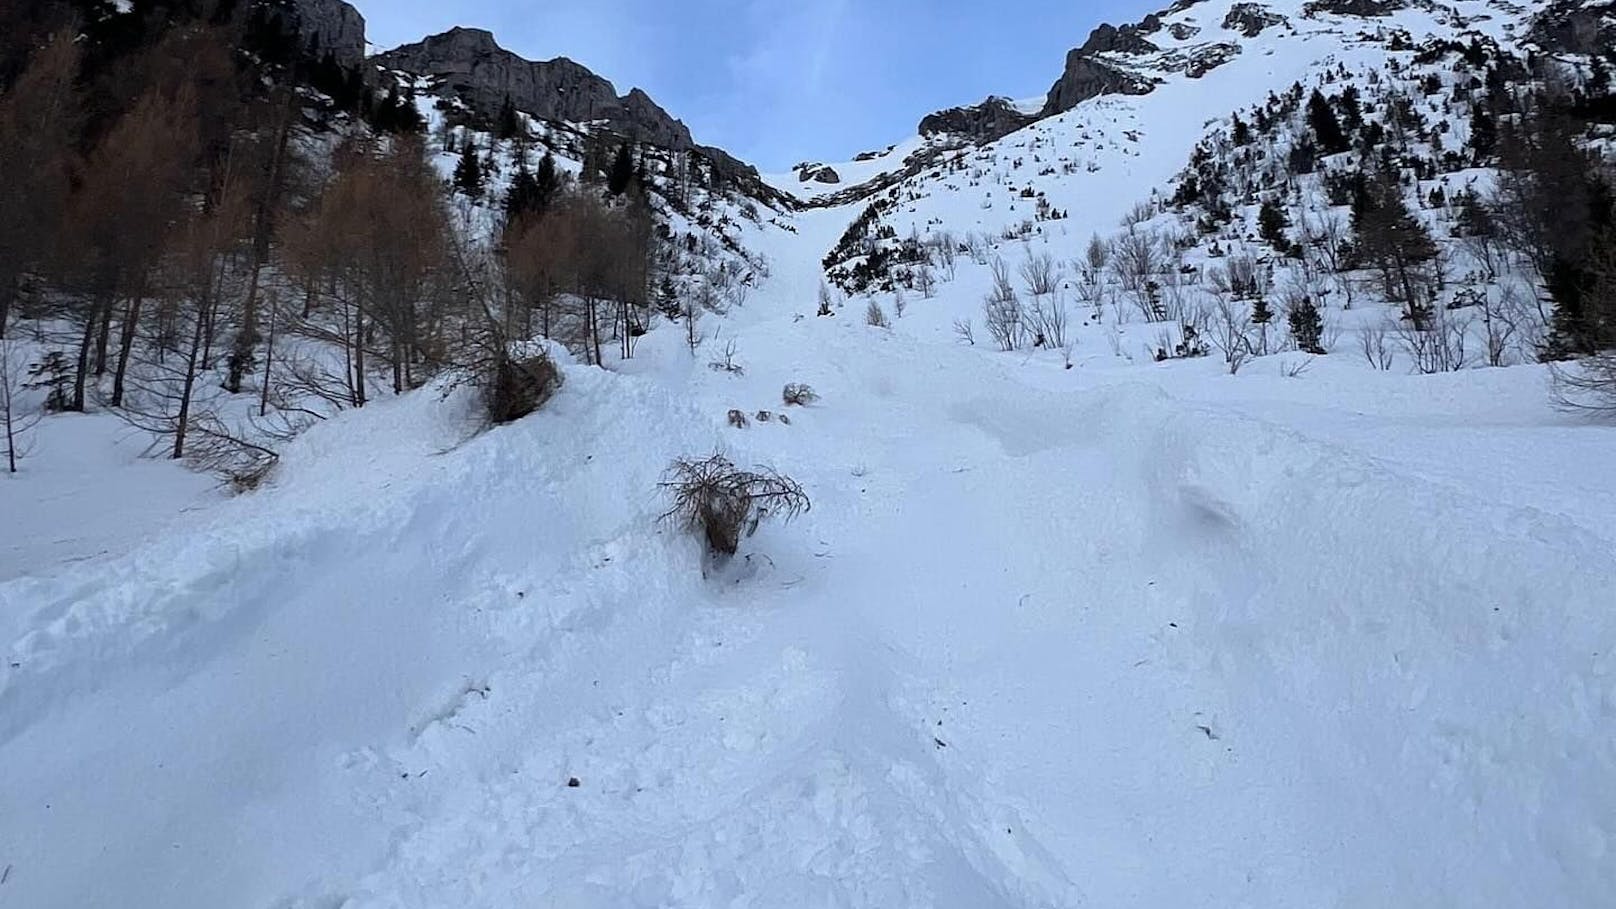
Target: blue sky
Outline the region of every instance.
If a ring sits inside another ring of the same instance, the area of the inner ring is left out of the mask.
[[[767,170],[782,170],[804,159],[837,160],[908,137],[926,112],[996,94],[1024,97],[1042,95],[1061,72],[1065,54],[1102,21],[1135,21],[1167,0],[838,0],[378,0],[352,0],[367,17],[370,40],[381,50],[459,25],[489,28],[505,47],[536,60],[568,55],[614,82],[621,93],[636,84],[691,127],[698,141],[722,147]]]

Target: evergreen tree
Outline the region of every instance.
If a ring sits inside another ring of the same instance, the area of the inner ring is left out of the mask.
[[[513,176],[505,201],[505,207],[508,224],[518,222],[528,215],[537,213],[541,208],[538,202],[538,185],[533,173],[528,170],[524,163],[519,163],[517,172]]]
[[[1270,199],[1263,202],[1260,208],[1258,220],[1260,237],[1278,251],[1288,250],[1290,243],[1285,231],[1291,226],[1284,209],[1275,201]]]
[[[561,177],[557,169],[553,155],[548,150],[540,161],[535,176],[536,198],[539,210],[546,208],[553,199],[561,187]]]
[[[630,143],[625,141],[619,148],[608,175],[607,186],[608,191],[612,196],[620,195],[626,191],[634,181],[635,175],[635,165]]]
[[[1407,308],[1407,316],[1422,329],[1427,313],[1418,293],[1424,282],[1423,265],[1436,257],[1437,248],[1425,226],[1409,209],[1395,175],[1383,172],[1372,179],[1365,180],[1358,186],[1352,206],[1353,249],[1356,257],[1381,271],[1388,296],[1401,298]]]
[[[474,200],[481,199],[485,188],[484,169],[474,144],[468,140],[465,144],[453,175],[453,183],[456,191]]]
[[[1231,138],[1234,145],[1238,147],[1242,147],[1250,144],[1252,140],[1250,126],[1237,114],[1233,117]]]
[[[510,140],[519,136],[523,132],[519,116],[508,94],[502,104],[496,126],[496,135],[502,140]]]
[[[1289,309],[1288,320],[1292,335],[1299,349],[1310,354],[1321,355],[1326,353],[1322,346],[1323,324],[1320,312],[1309,296],[1304,296]]]
[[[1315,89],[1308,102],[1308,121],[1320,150],[1326,155],[1338,154],[1349,150],[1350,146],[1334,108],[1319,90]]]
[[[1470,143],[1474,163],[1478,166],[1484,165],[1492,156],[1498,145],[1498,132],[1496,123],[1483,107],[1478,105],[1473,108],[1470,125]]]

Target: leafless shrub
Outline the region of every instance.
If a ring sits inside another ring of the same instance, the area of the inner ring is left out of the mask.
[[[803,383],[790,383],[783,387],[782,398],[785,406],[807,406],[816,402],[820,399],[818,394],[808,385]]]
[[[915,285],[925,299],[930,299],[935,296],[937,281],[936,275],[931,265],[927,264],[922,266],[915,272]]]
[[[1555,364],[1552,368],[1554,401],[1559,408],[1569,411],[1588,414],[1604,420],[1616,419],[1616,353],[1607,351],[1569,364]]]
[[[672,507],[661,516],[663,520],[683,529],[702,534],[710,554],[728,556],[735,553],[743,536],[751,536],[764,518],[775,517],[787,522],[811,509],[810,500],[800,485],[790,478],[766,468],[742,470],[720,453],[702,459],[678,459],[671,465],[661,485],[672,497]]]
[[[722,360],[709,361],[709,368],[716,372],[723,372],[738,376],[744,375],[745,371],[744,367],[735,361],[737,350],[737,342],[732,339],[725,343]]]
[[[26,409],[20,398],[26,373],[25,364],[10,350],[15,342],[0,338],[0,443],[4,444],[7,472],[17,473],[19,461],[31,451],[30,434],[41,418],[41,409]]]
[[[817,316],[825,317],[833,315],[833,298],[832,293],[827,283],[821,281],[818,293],[818,307]]]
[[[956,319],[953,323],[953,330],[957,340],[971,346],[975,346],[974,330],[972,322],[968,319]]]
[[[1387,343],[1388,331],[1384,325],[1366,326],[1359,332],[1360,348],[1365,358],[1371,366],[1381,371],[1390,371],[1395,361],[1395,354]]]
[[[1124,216],[1121,222],[1123,228],[1131,232],[1137,227],[1155,217],[1155,207],[1150,201],[1143,201],[1134,205]]]
[[[1168,259],[1168,250],[1162,236],[1153,232],[1131,231],[1116,239],[1111,252],[1110,266],[1123,290],[1128,293],[1148,321],[1164,321],[1168,317],[1161,304],[1161,286],[1158,280]]]
[[[1051,254],[1045,252],[1028,256],[1019,267],[1020,274],[1029,294],[1036,298],[1053,294],[1058,288],[1064,275]]]
[[[1209,327],[1208,334],[1213,345],[1222,353],[1231,375],[1237,374],[1253,354],[1250,336],[1250,319],[1246,307],[1235,303],[1221,295],[1211,295],[1212,305],[1204,317]]]
[[[1429,374],[1456,371],[1466,367],[1468,358],[1466,347],[1469,320],[1440,307],[1431,310],[1423,325],[1416,325],[1412,319],[1401,319],[1396,324],[1397,335],[1420,373]]]
[[[886,329],[891,327],[890,321],[878,301],[873,299],[868,302],[866,313],[866,321],[870,326]]]
[[[1280,371],[1282,376],[1288,378],[1298,378],[1307,372],[1311,367],[1315,357],[1310,355],[1303,358],[1293,360],[1287,359],[1280,362]]]
[[[1069,313],[1065,301],[1057,294],[1052,298],[1036,296],[1030,306],[1025,307],[1023,315],[1026,325],[1026,331],[1031,334],[1034,347],[1063,348],[1068,342]]]

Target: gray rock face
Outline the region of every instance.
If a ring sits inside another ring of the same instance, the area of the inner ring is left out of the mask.
[[[827,165],[805,165],[798,166],[797,173],[799,181],[804,183],[813,182],[825,185],[835,185],[841,183],[841,177],[835,169]]]
[[[1304,16],[1312,17],[1321,12],[1364,18],[1376,18],[1386,16],[1408,6],[1407,0],[1315,0],[1304,7]]]
[[[1023,113],[1015,108],[1008,99],[997,97],[990,97],[979,104],[973,106],[952,108],[936,112],[924,118],[919,125],[919,131],[922,136],[946,134],[964,137],[979,142],[991,142],[1036,122],[1036,117]]]
[[[1092,98],[1110,94],[1142,95],[1150,93],[1155,87],[1152,82],[1086,56],[1080,48],[1068,54],[1064,72],[1050,90],[1046,104],[1040,116],[1045,117],[1063,113]]]
[[[443,90],[463,100],[484,116],[495,116],[508,99],[517,109],[540,119],[580,123],[604,122],[610,130],[634,140],[672,150],[697,149],[731,172],[756,174],[754,169],[719,150],[696,145],[687,126],[669,114],[644,92],[637,88],[620,97],[612,83],[568,58],[532,62],[499,46],[491,33],[483,29],[459,28],[378,55],[372,60],[381,67],[439,79]]]
[[[282,9],[290,16],[293,30],[307,46],[315,48],[321,54],[330,53],[335,61],[345,66],[354,66],[363,63],[366,55],[366,22],[357,9],[342,0],[291,0]]]
[[[1186,23],[1175,23],[1168,29],[1174,38],[1180,41],[1187,41],[1199,34],[1201,29],[1197,26]]]
[[[1546,51],[1579,54],[1599,54],[1616,48],[1616,2],[1586,3],[1581,0],[1562,0],[1553,4],[1534,19],[1529,37]]]
[[[1248,38],[1255,38],[1269,27],[1288,23],[1285,17],[1274,13],[1266,7],[1256,3],[1237,3],[1232,6],[1222,24],[1225,29],[1236,31]]]
[[[1091,33],[1088,39],[1078,52],[1087,55],[1102,53],[1147,54],[1157,52],[1159,47],[1145,38],[1141,26],[1125,25],[1119,28],[1108,24],[1102,24]]]

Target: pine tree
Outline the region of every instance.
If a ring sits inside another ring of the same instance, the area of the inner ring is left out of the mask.
[[[523,163],[519,163],[518,170],[514,175],[506,197],[505,206],[508,223],[515,223],[528,215],[537,213],[540,208],[537,201],[539,193],[537,181],[534,176]]]
[[[1326,353],[1322,346],[1323,324],[1320,312],[1309,296],[1303,296],[1289,309],[1288,320],[1292,335],[1299,349],[1310,354],[1321,355]]]
[[[460,159],[453,174],[453,182],[456,191],[474,200],[482,199],[485,187],[484,169],[473,142],[468,140],[463,147]]]
[[[519,136],[522,131],[520,120],[511,98],[507,95],[502,104],[498,118],[496,129],[497,136],[502,140],[510,140]]]
[[[634,180],[635,174],[635,166],[630,143],[624,142],[619,148],[608,175],[607,188],[611,195],[620,195],[627,190]]]
[[[1319,90],[1315,89],[1308,102],[1308,121],[1320,149],[1326,155],[1338,154],[1349,150],[1350,146],[1334,108]]]
[[[1234,145],[1238,147],[1242,147],[1250,144],[1252,140],[1250,126],[1237,114],[1233,117],[1231,138]]]
[[[1426,312],[1419,298],[1417,286],[1423,284],[1422,266],[1436,257],[1437,248],[1428,231],[1407,205],[1396,177],[1389,173],[1382,173],[1358,186],[1352,206],[1352,222],[1355,256],[1381,270],[1388,296],[1400,296],[1407,309],[1407,314],[1417,327],[1423,328]]]
[[[1474,163],[1478,166],[1484,165],[1493,155],[1498,143],[1498,134],[1496,122],[1480,105],[1473,107],[1470,126],[1470,143]]]
[[[1270,199],[1263,202],[1260,208],[1258,220],[1260,237],[1277,250],[1282,252],[1288,249],[1291,243],[1285,231],[1291,226],[1284,209],[1275,201]]]
[[[536,198],[539,210],[545,209],[554,198],[561,186],[561,177],[557,169],[553,154],[547,151],[540,161],[535,176],[535,181],[537,192]]]

